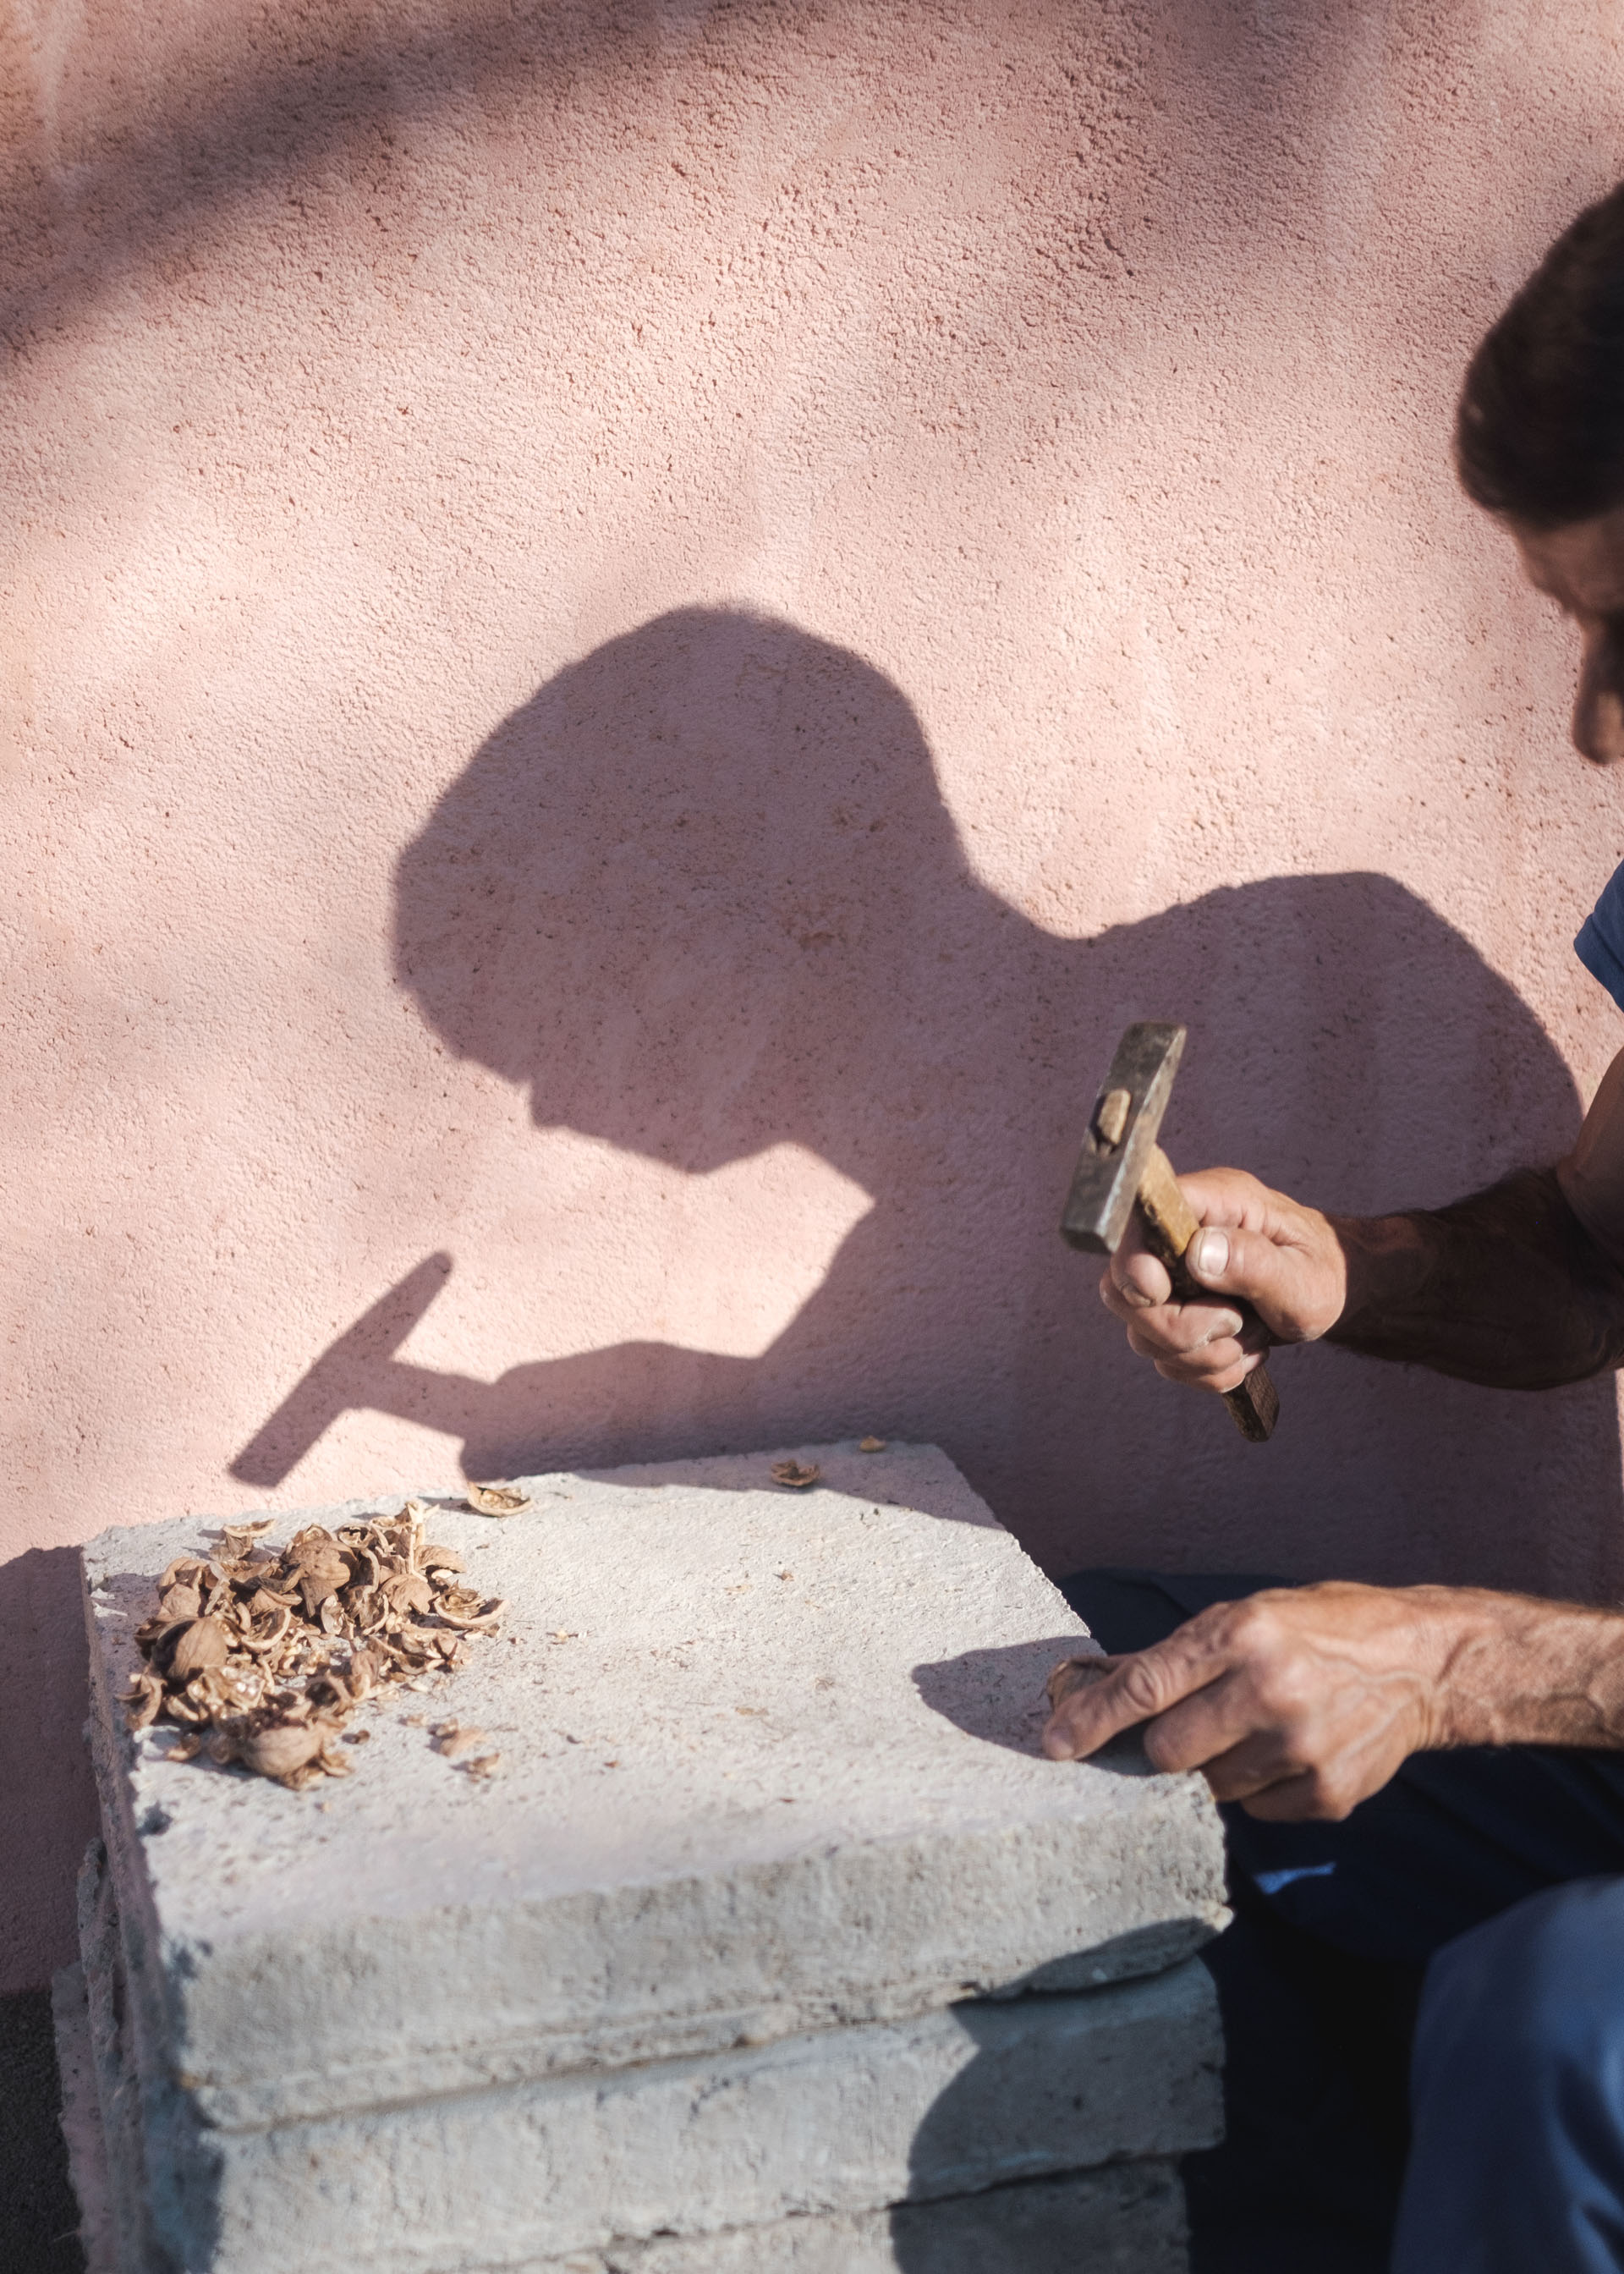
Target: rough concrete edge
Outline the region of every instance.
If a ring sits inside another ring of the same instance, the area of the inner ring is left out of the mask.
[[[75,1962],[56,1973],[51,1984],[51,2009],[63,2099],[58,2119],[67,2150],[70,2180],[79,2216],[79,2237],[84,2255],[86,2274],[121,2274],[106,2142],[96,2079],[86,1982],[82,1962]]]
[[[182,2262],[190,2265],[199,2210],[207,2202],[225,2140],[205,2119],[199,2094],[184,2088],[168,2063],[161,2060],[156,2074],[143,2077],[143,2063],[150,2059],[163,1999],[148,1980],[155,1951],[124,1917],[107,1851],[98,1841],[88,1850],[80,1886],[80,1921],[93,2041],[119,2248],[116,2274],[177,2274]],[[1093,1996],[1159,1978],[1140,1974],[1082,1992]],[[538,2274],[565,2274],[570,2261],[533,2261]],[[515,2274],[532,2262],[511,2262],[500,2274]],[[1121,2274],[1154,2274],[1128,2261]],[[812,2274],[846,2274],[838,2263]],[[613,2260],[601,2262],[601,2274],[617,2274]],[[883,2218],[894,2206],[874,2207],[873,2217]],[[1039,1991],[1031,2002],[1049,2004],[1050,1994]],[[701,2259],[691,2274],[712,2274]],[[738,2274],[751,2274],[748,2259],[739,2264]],[[148,2161],[153,2147],[158,2148],[155,2169]],[[1005,1999],[987,2001],[1007,2011]],[[868,2216],[854,2210],[829,2216]]]
[[[122,1934],[132,2018],[132,2059],[150,2083],[172,2076],[184,2058],[186,2093],[205,2126],[222,2135],[383,2109],[462,2092],[476,2092],[713,2054],[834,2029],[904,2022],[974,1999],[1000,2004],[1029,1997],[1069,1996],[1163,1975],[1181,1966],[1223,1925],[1228,1913],[1192,1898],[1188,1908],[1162,1920],[1144,1923],[1022,1973],[990,1977],[960,1969],[914,1976],[905,1983],[858,1983],[819,2000],[796,1994],[747,2008],[710,2006],[684,2016],[553,2029],[485,2044],[477,2053],[424,2043],[393,2059],[381,2055],[246,2078],[197,2072],[195,2051],[163,2030],[164,1991],[152,1980],[154,1953],[136,1931]],[[237,1977],[238,1994],[246,1994],[259,1953],[250,1946]],[[1121,1862],[1125,1874],[1134,1852],[1124,1845]]]
[[[145,2198],[139,2084],[129,2059],[125,2026],[130,1996],[117,1906],[103,1844],[96,1840],[87,1849],[78,1885],[79,1933],[86,1997],[86,2014],[119,2274],[151,2274],[150,2233]]]
[[[477,2274],[887,2274],[926,2263],[917,2254],[921,2245],[934,2255],[957,2226],[984,2230],[987,2215],[1051,2206],[1068,2218],[1085,2216],[1090,2223],[1087,2240],[1068,2233],[1059,2255],[1040,2262],[1030,2255],[1030,2238],[1013,2236],[1019,2259],[978,2256],[975,2274],[1188,2274],[1188,2224],[1177,2158],[1152,2157],[1000,2187],[970,2197],[949,2197],[928,2203],[902,2202],[866,2212],[800,2216],[762,2226],[725,2229],[703,2236],[620,2240],[559,2257],[477,2270]],[[1103,2215],[1116,2229],[1101,2234],[1096,2223]]]
[[[177,2080],[171,2050],[177,2043],[177,2014],[165,1969],[151,1962],[162,1939],[133,1811],[132,1781],[124,1772],[135,1744],[125,1717],[109,1687],[108,1661],[101,1650],[86,1555],[80,1549],[81,1593],[90,1643],[90,1712],[86,1731],[96,1786],[102,1836],[89,1845],[79,1880],[79,1937],[89,2000],[91,2027],[123,2274],[171,2274],[175,2263],[157,2239],[162,2214],[155,2208],[147,2143],[153,2126],[195,2125],[195,2110]]]
[[[970,2205],[1063,2181],[1078,2187],[1113,2171],[1169,2163],[1222,2137],[1222,2037],[1212,1979],[1198,1960],[1150,1980],[1110,1984],[1072,1999],[1019,2001],[1037,2008],[1058,2003],[1094,2008],[1107,2034],[1087,2052],[1117,2072],[1124,2052],[1140,2071],[1155,2067],[1143,2098],[1131,2085],[1125,2112],[1116,2094],[1101,2120],[1112,2139],[1056,2142],[1021,2157],[1026,2171],[973,2170],[963,2161],[932,2171],[909,2156],[910,2172],[874,2171],[856,2185],[842,2165],[817,2206],[775,2212],[761,2206],[748,2232],[816,2220],[883,2219],[904,2208],[922,2213],[937,2204]],[[141,2137],[113,2140],[110,2152],[136,2158],[124,2176],[148,2185],[147,2259],[136,2262],[141,2274],[200,2274],[212,2263],[219,2189],[229,2180],[234,2144],[199,2121],[187,2096],[161,2093],[147,2107]],[[734,2230],[702,2222],[745,2206],[718,2202],[708,2212],[666,2202],[666,2225],[643,2235],[609,2227],[600,2202],[573,2245],[534,2233],[511,2238],[515,2255],[492,2259],[467,2234],[455,2245],[426,2238],[419,2253],[395,2232],[363,2255],[365,2267],[411,2267],[414,2274],[517,2274],[520,2270],[592,2265],[591,2252],[630,2248],[635,2240],[685,2242],[694,2255],[693,2274],[716,2274],[704,2254],[708,2244]],[[304,2138],[280,2142],[281,2152],[316,2162],[334,2157],[345,2135],[326,2118],[311,2126],[286,2127]],[[981,2008],[997,2030],[1007,2029],[1015,2008],[998,2001]],[[239,2199],[236,2222],[242,2232],[259,2232],[267,2208],[245,2216]],[[527,2208],[556,2228],[558,2222],[544,2196]],[[976,2056],[998,2059],[1003,2048],[978,2038]],[[446,2105],[439,2096],[405,2112],[421,2116]],[[703,2083],[707,2063],[673,2065],[699,2072],[688,2083]],[[744,2062],[780,2048],[749,2048]],[[1070,2160],[1081,2150],[1098,2159],[1081,2165]],[[885,2192],[892,2185],[912,2188],[906,2199]],[[814,2033],[826,2043],[851,2032]],[[811,2193],[809,2184],[797,2187],[786,2201]],[[620,2075],[636,2091],[635,2070]],[[1143,2274],[1131,2260],[1124,2274]],[[1161,2040],[1147,2046],[1147,2028]]]

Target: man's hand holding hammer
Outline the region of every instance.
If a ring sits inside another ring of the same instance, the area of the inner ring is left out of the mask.
[[[1322,1340],[1499,1387],[1534,1389],[1581,1379],[1624,1363],[1624,1052],[1610,1068],[1571,1153],[1552,1170],[1523,1172],[1449,1208],[1372,1218],[1334,1217],[1271,1190],[1244,1171],[1218,1168],[1177,1180],[1199,1227],[1183,1260],[1199,1292],[1176,1299],[1169,1275],[1132,1222],[1101,1279],[1101,1300],[1125,1325],[1131,1347],[1170,1381],[1231,1392],[1272,1346]],[[1335,1582],[1218,1605],[1062,1700],[1044,1735],[1052,1758],[1081,1758],[1135,1724],[1158,1767],[1203,1769],[1215,1794],[1264,1818],[1343,1818],[1417,1750],[1515,1743],[1624,1748],[1624,1616],[1468,1587],[1377,1588]]]
[[[1348,1296],[1349,1259],[1330,1218],[1273,1191],[1241,1171],[1218,1169],[1179,1178],[1180,1186],[1202,1227],[1184,1256],[1191,1276],[1207,1293],[1176,1301],[1169,1270],[1146,1244],[1141,1227],[1133,1221],[1099,1283],[1101,1299],[1127,1327],[1130,1347],[1153,1360],[1164,1377],[1223,1393],[1237,1386],[1273,1344],[1297,1344],[1320,1339],[1344,1313]],[[1222,1299],[1239,1295],[1250,1306],[1250,1318]]]

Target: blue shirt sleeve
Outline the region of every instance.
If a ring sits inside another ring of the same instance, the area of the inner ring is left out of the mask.
[[[1586,919],[1573,945],[1580,960],[1611,996],[1620,1010],[1624,1010],[1624,864],[1620,865],[1605,887],[1591,915]]]

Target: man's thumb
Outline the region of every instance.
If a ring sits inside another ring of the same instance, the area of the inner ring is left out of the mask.
[[[1221,1229],[1205,1228],[1199,1231],[1190,1244],[1184,1260],[1193,1276],[1206,1284],[1214,1284],[1221,1280],[1229,1265],[1230,1245],[1228,1234]]]
[[[1304,1295],[1302,1255],[1282,1248],[1266,1236],[1244,1231],[1210,1226],[1199,1230],[1186,1252],[1185,1261],[1193,1280],[1203,1288],[1251,1303],[1272,1330],[1290,1332],[1290,1322],[1301,1311]]]

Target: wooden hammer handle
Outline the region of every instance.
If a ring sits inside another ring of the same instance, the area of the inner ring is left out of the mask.
[[[1200,1292],[1184,1262],[1185,1252],[1201,1226],[1181,1191],[1169,1158],[1159,1146],[1153,1146],[1139,1185],[1138,1202],[1143,1216],[1147,1245],[1169,1269],[1176,1293],[1182,1298]],[[1279,1396],[1265,1363],[1260,1363],[1234,1389],[1223,1394],[1224,1402],[1242,1435],[1253,1443],[1267,1442],[1273,1433],[1279,1412]],[[1228,1297],[1246,1317],[1251,1315],[1249,1306]]]

